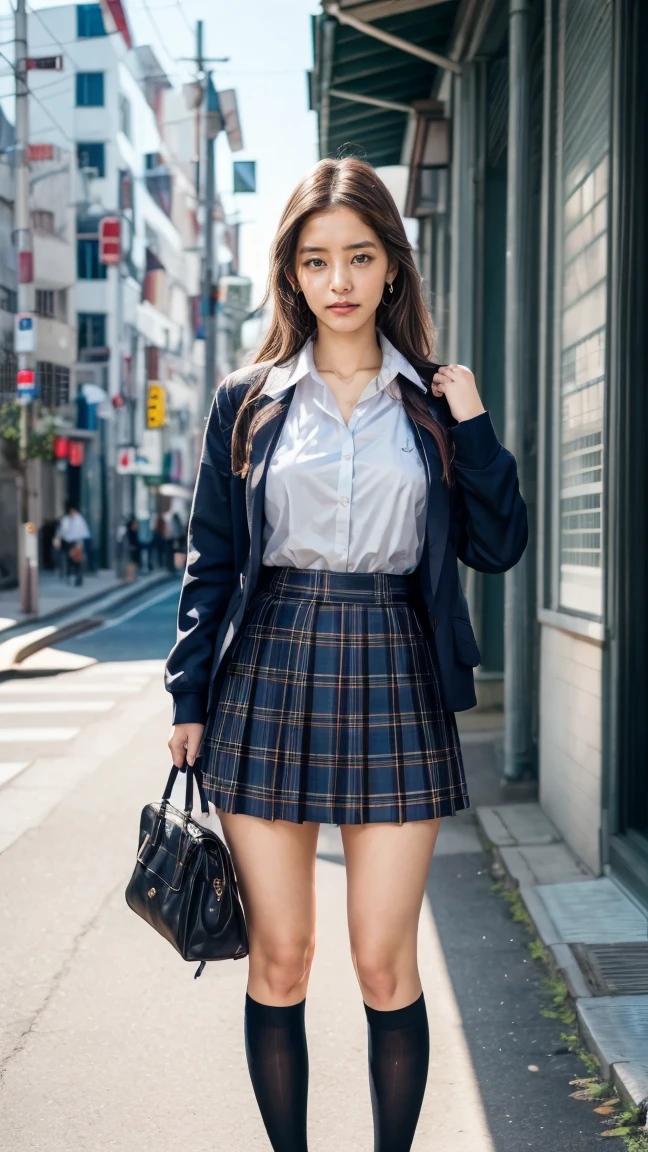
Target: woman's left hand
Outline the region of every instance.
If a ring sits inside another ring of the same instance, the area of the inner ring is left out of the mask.
[[[459,422],[469,419],[486,411],[480,399],[473,373],[465,365],[449,364],[440,367],[433,377],[432,386],[433,394],[438,397],[445,395],[453,417]]]

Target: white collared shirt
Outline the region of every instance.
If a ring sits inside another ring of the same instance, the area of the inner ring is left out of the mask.
[[[336,571],[408,574],[418,565],[424,542],[427,501],[426,470],[400,399],[400,389],[395,377],[400,372],[425,392],[427,387],[405,357],[395,348],[380,329],[376,329],[384,359],[379,373],[365,386],[346,425],[331,389],[317,371],[313,355],[314,334],[309,337],[287,379],[268,381],[261,392],[278,398],[295,382],[295,392],[267,472],[262,563]]]

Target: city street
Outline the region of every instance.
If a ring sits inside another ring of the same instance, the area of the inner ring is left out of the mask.
[[[162,664],[174,637],[177,585],[146,596],[93,632],[39,656],[41,670],[82,665],[74,670],[5,680],[0,686],[0,895],[2,905],[0,1069],[1,1147],[14,1152],[223,1150],[235,1152],[269,1148],[246,1071],[242,1024],[247,961],[209,965],[198,982],[193,969],[126,907],[123,892],[134,862],[140,808],[159,796],[167,773],[170,702],[162,683]],[[420,959],[432,1039],[427,1091],[414,1148],[433,1152],[559,1152],[595,1149],[604,1128],[591,1103],[570,1099],[571,1081],[588,1073],[560,1040],[561,1024],[539,1014],[548,1003],[541,965],[530,957],[525,929],[510,919],[507,903],[493,885],[477,834],[473,809],[443,823],[421,920]],[[309,1145],[316,1151],[355,1152],[372,1147],[364,1014],[348,951],[345,922],[345,874],[337,829],[321,826],[318,868],[318,943],[307,1005],[310,1068]],[[465,746],[467,775],[482,803],[487,802],[489,737],[482,742],[474,727]]]

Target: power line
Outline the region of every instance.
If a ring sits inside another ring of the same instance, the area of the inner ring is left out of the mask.
[[[72,139],[48,108],[34,91],[28,87],[28,93],[45,112],[54,126],[60,131],[64,138],[70,142],[74,146],[76,146],[76,141]],[[17,68],[9,58],[0,50],[0,55],[10,66],[15,76],[17,73]]]

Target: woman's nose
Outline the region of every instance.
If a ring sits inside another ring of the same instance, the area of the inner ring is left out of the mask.
[[[341,291],[348,290],[351,286],[351,277],[347,266],[343,264],[339,265],[333,264],[331,270],[331,277],[330,282],[333,289],[337,291]]]

